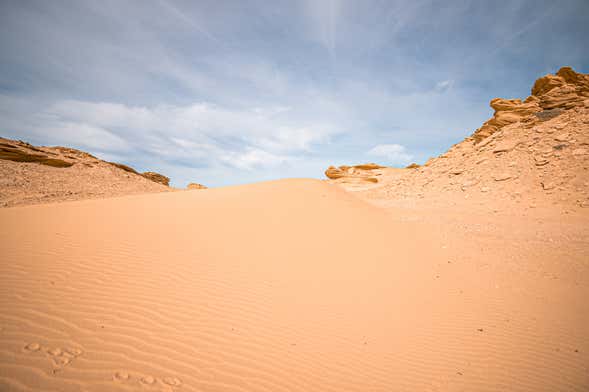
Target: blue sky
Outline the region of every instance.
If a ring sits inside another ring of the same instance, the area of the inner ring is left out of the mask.
[[[4,1],[0,2],[0,135],[43,145],[64,145],[84,149],[105,159],[129,164],[140,170],[153,170],[169,176],[177,187],[192,181],[217,186],[288,177],[321,177],[327,165],[375,162],[397,166],[428,160],[469,135],[493,114],[487,103],[494,97],[526,98],[535,79],[568,64],[579,71],[589,72],[589,1],[347,1],[343,0],[273,1]]]

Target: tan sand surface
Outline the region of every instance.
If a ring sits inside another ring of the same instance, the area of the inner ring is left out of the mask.
[[[0,391],[408,391],[589,391],[589,241],[587,208],[568,215],[548,209],[488,211],[390,206],[384,211],[336,185],[316,180],[293,179],[217,189],[159,193],[0,209]]]

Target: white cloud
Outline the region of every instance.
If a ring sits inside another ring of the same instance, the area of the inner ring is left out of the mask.
[[[288,118],[288,107],[256,107],[249,109],[230,109],[207,103],[196,103],[184,106],[162,105],[151,107],[131,106],[115,103],[62,100],[44,107],[38,104],[28,116],[28,123],[19,125],[7,117],[2,121],[17,125],[15,130],[45,141],[52,144],[60,144],[82,148],[94,153],[119,154],[126,151],[133,155],[133,151],[164,161],[181,162],[186,165],[205,166],[228,166],[245,170],[276,166],[295,160],[299,154],[311,152],[314,145],[328,142],[331,135],[335,134],[335,127],[322,124],[311,126],[301,126]],[[14,101],[7,97],[3,97],[3,102],[15,106],[27,106],[31,111],[31,103]]]
[[[124,139],[103,128],[84,123],[61,122],[59,121],[54,123],[39,127],[34,130],[39,134],[44,134],[52,138],[57,143],[67,146],[73,144],[90,149],[101,150],[106,150],[116,152],[128,151],[131,145]]]
[[[382,144],[374,147],[368,151],[368,155],[379,157],[386,159],[390,164],[397,165],[405,165],[411,162],[413,156],[407,152],[405,147],[399,144]]]
[[[436,82],[435,90],[439,92],[443,92],[450,89],[453,86],[454,82],[453,80],[444,80],[437,83]]]
[[[187,142],[202,143],[209,140],[238,139],[248,144],[275,151],[283,152],[308,150],[312,144],[326,141],[334,131],[329,126],[321,125],[311,128],[287,124],[289,120],[280,118],[280,114],[286,110],[282,107],[256,108],[240,110],[233,110],[205,103],[196,103],[185,106],[162,105],[153,107],[136,107],[119,104],[70,101],[59,101],[44,112],[52,117],[81,125],[87,123],[107,129],[116,129],[120,134],[142,138],[148,133],[164,135],[168,138]]]
[[[251,170],[258,168],[266,168],[275,167],[298,159],[295,157],[272,154],[266,151],[254,148],[248,148],[245,152],[239,153],[228,153],[220,157],[221,160],[228,165],[238,169]]]

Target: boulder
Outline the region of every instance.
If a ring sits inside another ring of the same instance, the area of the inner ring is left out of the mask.
[[[345,172],[339,168],[333,167],[335,166],[330,166],[325,172],[326,177],[330,179],[336,179],[341,178],[345,176]]]
[[[325,172],[326,177],[333,180],[344,178],[360,180],[375,183],[379,182],[375,175],[379,175],[378,173],[374,174],[373,170],[381,169],[386,167],[373,163],[366,163],[368,164],[363,164],[352,166],[343,165],[338,167],[330,166]]]

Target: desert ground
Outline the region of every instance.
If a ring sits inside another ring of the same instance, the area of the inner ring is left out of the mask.
[[[400,170],[371,164],[327,169],[328,180],[290,179],[211,189],[176,190],[124,168],[93,158],[39,157],[52,149],[40,148],[31,159],[30,146],[3,139],[6,159],[0,161],[3,175],[0,216],[0,390],[11,391],[588,391],[589,383],[589,76],[564,68],[537,81],[528,100],[492,100],[496,115],[471,136],[427,163]],[[82,170],[100,190],[65,189]],[[44,162],[45,158],[63,160],[73,165]]]

